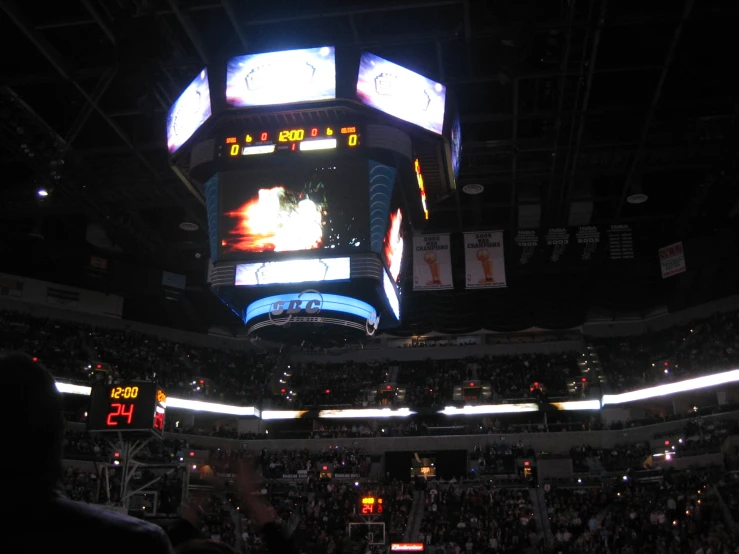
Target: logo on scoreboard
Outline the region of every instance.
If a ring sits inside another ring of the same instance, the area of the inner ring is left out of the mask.
[[[300,292],[297,298],[293,299],[278,299],[273,302],[269,314],[270,320],[276,324],[281,325],[289,323],[294,315],[304,312],[308,315],[313,316],[317,316],[320,312],[323,306],[323,297],[321,293],[315,290],[310,289]],[[278,319],[274,319],[284,315],[288,316]]]

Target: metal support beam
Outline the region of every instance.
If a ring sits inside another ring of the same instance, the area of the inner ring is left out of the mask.
[[[83,107],[75,121],[73,123],[65,138],[66,146],[64,151],[68,151],[94,110],[93,106],[88,101]],[[91,96],[94,102],[98,103],[112,83],[116,75],[116,71],[112,68],[99,80]]]
[[[554,185],[557,163],[557,155],[561,133],[566,85],[566,80],[571,50],[572,28],[571,24],[574,19],[575,12],[576,0],[571,0],[567,17],[568,27],[565,49],[561,65],[561,73],[559,85],[559,95],[557,108],[556,112],[554,145],[551,156],[551,173],[547,190],[546,200],[541,207],[542,218],[546,218],[550,215],[551,199],[551,195]],[[591,9],[594,1],[595,0],[591,0]]]
[[[512,232],[509,237],[510,245],[513,246],[513,231],[515,230],[517,222],[517,188],[518,166],[518,133],[519,121],[518,117],[519,107],[519,80],[514,77],[513,84],[513,117],[512,134],[513,152],[511,158],[511,180],[510,185],[511,189],[510,196],[510,228]]]
[[[248,41],[244,32],[241,27],[241,25],[233,7],[231,0],[221,0],[221,3],[233,27],[235,32],[245,51],[248,51]],[[243,2],[245,5],[247,2]]]
[[[470,7],[470,0],[464,0],[464,32],[466,51],[467,73],[471,78],[473,73],[472,62],[472,52],[471,41],[472,37]]]
[[[675,29],[661,73],[650,104],[646,114],[645,121],[641,131],[639,145],[628,172],[622,189],[621,196],[616,213],[617,218],[621,215],[627,197],[634,178],[639,161],[644,152],[648,136],[665,81],[674,57],[685,24],[689,18],[694,4],[694,0],[685,0],[681,19]]]
[[[180,8],[178,0],[169,0],[169,4],[183,29],[204,63],[208,65],[210,62],[206,47],[193,23],[188,15]]]
[[[118,46],[114,35],[101,15],[93,4],[90,0],[81,0],[83,5],[106,36],[111,43],[115,46]]]
[[[440,81],[442,82],[446,81],[445,73],[445,69],[443,59],[443,53],[441,43],[438,39],[435,43],[437,59],[438,66],[439,76]]]
[[[324,10],[290,16],[284,16],[272,18],[252,19],[245,21],[245,25],[250,26],[261,26],[269,24],[274,24],[321,19],[333,18],[375,13],[386,13],[411,10],[416,9],[428,9],[460,4],[462,0],[432,0],[421,2],[395,2],[386,4],[370,3],[365,2],[358,7],[333,10]]]
[[[16,25],[46,58],[58,73],[66,80],[70,80],[70,68],[61,55],[56,52],[51,45],[39,32],[32,28],[31,24],[13,0],[1,0],[0,7]]]
[[[572,159],[570,165],[570,175],[568,179],[566,171],[563,180],[563,186],[560,192],[558,219],[565,219],[560,223],[566,226],[569,209],[569,203],[577,170],[578,163],[581,150],[585,127],[586,117],[590,98],[601,34],[603,29],[605,19],[608,0],[602,0],[595,31],[588,70],[588,75],[586,83],[579,124],[576,137],[575,147],[572,153]]]
[[[71,73],[70,66],[56,50],[46,41],[12,0],[2,0],[0,6],[9,16],[23,34],[37,47],[39,51],[53,66],[63,78],[67,80],[100,116],[139,160],[143,166],[154,176],[157,181],[161,181],[163,175],[152,164],[136,147],[120,126],[110,117],[106,113],[99,104],[79,83],[70,78]],[[202,218],[196,214],[188,214],[202,228],[207,228]],[[174,195],[173,191],[167,187],[168,193]]]

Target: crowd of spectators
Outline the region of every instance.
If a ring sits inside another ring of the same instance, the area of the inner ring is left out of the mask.
[[[544,543],[529,490],[518,488],[500,488],[487,484],[466,484],[429,482],[426,488],[424,512],[419,537],[426,545],[427,552],[523,552],[530,547],[537,548]]]
[[[632,390],[735,368],[739,362],[739,311],[716,314],[708,318],[669,328],[664,330],[626,338],[601,339],[595,344],[610,387],[616,392]]]
[[[215,401],[226,401],[244,404],[254,404],[264,393],[268,377],[273,373],[276,355],[250,350],[235,350],[209,348],[176,342],[130,329],[115,329],[64,320],[41,318],[20,312],[0,310],[0,351],[7,350],[22,351],[45,365],[56,377],[80,381],[89,381],[114,377],[126,380],[156,380],[171,394]]]
[[[660,554],[705,553],[733,553],[738,546],[736,534],[726,527],[718,505],[720,501],[711,493],[711,484],[720,474],[720,469],[708,468],[700,471],[666,472],[660,478],[642,481],[634,479],[618,479],[597,487],[555,488],[544,494],[555,550],[564,554],[614,552],[626,554],[652,552]]]

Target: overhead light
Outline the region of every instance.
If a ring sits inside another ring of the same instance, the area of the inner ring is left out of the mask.
[[[46,189],[42,188],[41,188],[37,190],[37,195],[42,198],[48,197],[49,193]]]
[[[192,222],[181,222],[178,227],[184,231],[196,231],[200,228],[199,227],[196,223]]]
[[[629,195],[626,199],[628,203],[633,204],[642,204],[648,200],[648,195],[644,193],[642,185],[641,177],[636,177],[632,183],[629,189]]]
[[[631,204],[639,204],[644,203],[648,200],[648,196],[644,193],[638,192],[631,195],[627,197],[627,202]]]
[[[467,184],[462,187],[463,192],[467,194],[474,195],[481,194],[484,190],[484,186],[480,184]]]

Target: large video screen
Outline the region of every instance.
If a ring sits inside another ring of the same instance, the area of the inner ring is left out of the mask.
[[[167,140],[168,150],[171,155],[178,150],[211,115],[212,111],[207,69],[203,69],[198,75],[188,86],[170,108],[167,119]]]
[[[400,301],[397,288],[392,281],[387,271],[383,271],[383,289],[386,297],[396,319],[400,322]]]
[[[272,105],[328,99],[334,99],[336,95],[336,82],[335,53],[333,47],[314,48],[238,56],[230,59],[227,66],[226,87],[227,104],[237,108],[243,107]]]
[[[369,231],[368,210],[367,185],[366,165],[358,163],[345,163],[341,165],[316,168],[317,163],[308,160],[299,164],[281,165],[250,170],[220,173],[219,258],[241,258],[256,254],[330,249],[332,253],[355,252],[362,248],[367,248]]]
[[[419,74],[368,52],[364,52],[361,57],[357,85],[357,95],[362,102],[374,108],[438,134],[443,133],[446,93],[446,87]]]
[[[454,179],[457,180],[459,172],[461,160],[462,141],[461,132],[461,124],[459,116],[456,116],[452,123],[450,135],[451,160]]]
[[[235,280],[235,286],[261,286],[265,285],[350,280],[350,257],[341,257],[339,258],[315,259],[296,259],[280,261],[240,264],[236,265]]]

